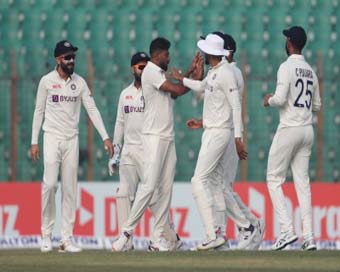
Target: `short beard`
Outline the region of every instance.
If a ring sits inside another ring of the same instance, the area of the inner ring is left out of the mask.
[[[160,67],[165,71],[167,71],[168,67],[168,65],[166,64],[160,64]]]
[[[136,74],[134,74],[135,81],[141,83],[141,76],[140,76]]]
[[[289,51],[286,43],[285,48],[287,56],[289,56]]]
[[[211,64],[209,62],[209,57],[206,53],[205,58],[205,64],[207,65]]]
[[[64,73],[70,76],[71,75],[73,74],[74,70],[74,64],[72,68],[68,68],[66,63],[65,65],[62,61],[60,65],[60,66]]]

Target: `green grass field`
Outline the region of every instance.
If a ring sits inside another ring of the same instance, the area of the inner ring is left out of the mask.
[[[0,272],[39,272],[43,271],[52,272],[56,271],[60,272],[79,271],[83,272],[94,271],[102,272],[109,271],[133,272],[140,271],[157,272],[178,271],[270,271],[340,271],[340,251],[319,251],[311,252],[289,251],[274,252],[270,251],[255,251],[257,252],[243,251],[213,252],[187,252],[165,253],[132,252],[130,253],[111,253],[108,251],[84,251],[78,254],[68,254],[55,252],[43,254],[38,250],[0,250]]]

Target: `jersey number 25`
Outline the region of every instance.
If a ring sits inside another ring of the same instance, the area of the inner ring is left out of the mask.
[[[312,91],[308,88],[312,86],[313,86],[313,81],[307,80],[306,89],[307,90],[304,90],[305,84],[304,86],[304,82],[301,78],[296,81],[295,87],[299,88],[298,87],[300,84],[300,92],[295,101],[294,104],[295,107],[302,108],[307,107],[307,109],[310,109],[312,100]],[[304,95],[309,97],[307,98],[304,102],[306,103],[301,103],[300,99],[303,94],[306,94]],[[308,98],[310,99],[308,100],[307,100]]]

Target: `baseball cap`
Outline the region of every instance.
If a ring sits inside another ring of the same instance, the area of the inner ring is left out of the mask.
[[[142,61],[146,61],[146,62],[150,60],[149,56],[144,52],[138,52],[134,54],[131,59],[131,66],[132,66]]]
[[[70,42],[66,40],[62,40],[57,43],[54,50],[54,56],[57,57],[66,53],[70,52],[74,52],[78,50],[78,47],[73,46]]]
[[[302,27],[298,26],[292,26],[291,28],[283,30],[283,35],[287,37],[292,43],[300,49],[302,49],[305,45],[307,40],[307,36],[305,31]]]

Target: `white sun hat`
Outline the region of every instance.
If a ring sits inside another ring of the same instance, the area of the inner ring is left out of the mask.
[[[224,49],[224,41],[222,38],[215,34],[208,34],[204,40],[199,40],[197,43],[198,48],[207,54],[217,56],[229,56],[229,51]]]

